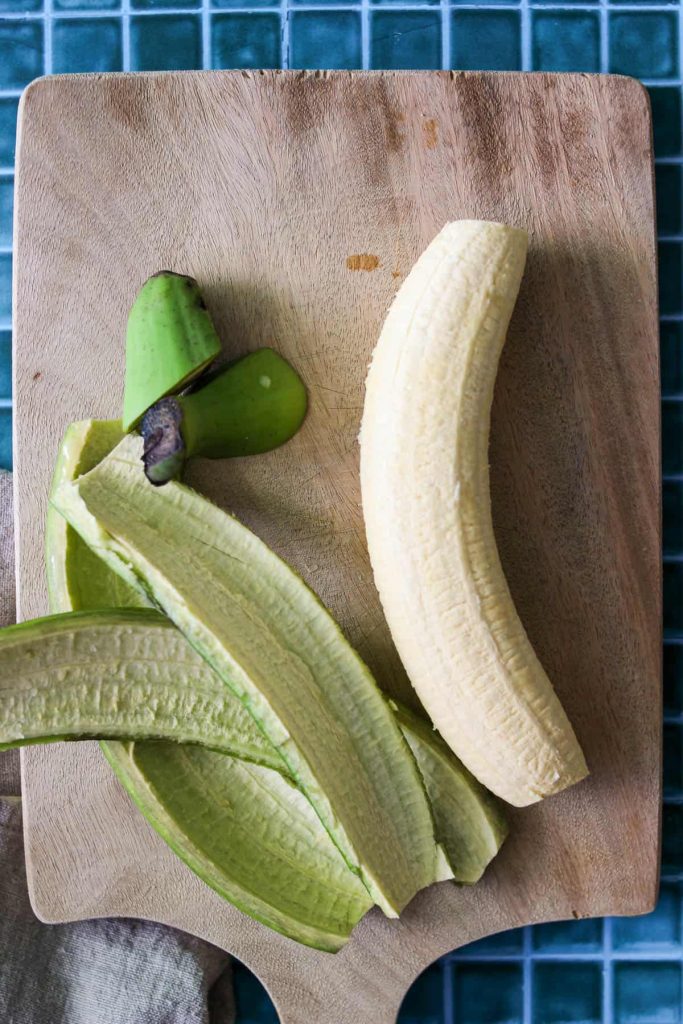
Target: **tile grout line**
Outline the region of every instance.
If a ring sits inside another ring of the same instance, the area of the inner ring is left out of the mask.
[[[603,925],[603,1018],[602,1024],[613,1024],[614,1017],[613,1012],[613,946],[612,921],[611,917],[605,917]]]
[[[520,11],[520,37],[521,59],[521,71],[530,71],[532,67],[531,23],[531,14],[529,0],[521,0]]]
[[[683,155],[677,155],[675,156],[665,156],[655,157],[654,162],[656,166],[675,166],[683,164]]]
[[[678,19],[678,51],[676,56],[678,65],[677,67],[678,75],[681,76],[681,58],[683,43],[683,19],[681,18],[680,9],[675,12]],[[683,294],[683,262],[682,260],[679,279],[679,294]],[[679,124],[683,136],[683,108],[679,112]],[[660,235],[659,231],[657,231],[657,244],[659,252],[659,243],[666,240],[665,236]],[[661,373],[660,375],[660,388],[661,386]],[[662,529],[664,524],[662,523]]]
[[[47,76],[52,73],[53,63],[53,44],[52,21],[52,0],[44,0],[44,9],[43,13],[44,23],[44,72]]]
[[[442,1007],[444,1024],[456,1024],[455,1011],[454,982],[455,966],[450,960],[442,960]]]
[[[681,15],[681,0],[679,0],[675,8],[678,19],[678,23],[677,70],[679,78],[683,75],[683,67],[681,62],[683,61],[683,18]],[[679,113],[679,127],[683,135],[683,106]]]
[[[281,28],[281,69],[288,69],[290,66],[290,16],[291,12],[288,5],[288,0],[281,0],[280,10]]]
[[[649,963],[655,960],[665,963],[681,963],[681,949],[664,948],[653,943],[651,948],[646,951],[625,950],[610,954],[615,963]],[[605,951],[600,949],[593,952],[585,953],[576,951],[545,953],[535,951],[530,954],[531,964],[564,964],[568,963],[601,964],[605,962]],[[521,952],[516,954],[460,955],[449,954],[449,963],[461,966],[472,964],[494,964],[498,963],[523,965],[525,955]],[[683,880],[683,875],[663,875],[662,880],[666,883],[677,883]],[[533,931],[534,926],[529,926]]]
[[[678,13],[677,3],[647,3],[646,7],[637,3],[611,3],[607,0],[577,0],[576,4],[563,0],[545,2],[541,0],[528,0],[529,9],[544,11],[589,11],[600,12],[603,4],[608,12],[629,13]],[[111,19],[122,17],[127,4],[122,0],[121,10],[89,10],[85,8],[69,11],[51,12],[54,21]],[[460,3],[447,0],[451,10],[520,10],[525,0],[504,0],[500,3],[488,4],[470,2]],[[173,6],[169,7],[156,7],[152,10],[140,9],[134,12],[135,17],[152,18],[167,15],[201,15],[202,7]],[[331,4],[318,0],[310,0],[296,8],[323,11],[338,9],[358,9],[363,0],[339,0]],[[431,0],[408,0],[385,5],[398,10],[434,10],[438,5]],[[3,12],[0,16],[0,21],[39,22],[45,17],[45,13],[27,13]],[[279,10],[277,0],[257,8],[247,4],[232,6],[224,9],[231,12],[248,13]],[[661,85],[680,84],[680,78],[663,77],[639,80]]]
[[[210,70],[212,66],[211,44],[212,26],[210,7],[210,0],[202,0],[201,13],[202,35],[202,66],[204,70]]]
[[[523,1002],[523,1024],[532,1024],[533,1010],[533,986],[532,949],[532,926],[525,926],[523,932],[523,986],[522,990]]]
[[[680,83],[681,67],[681,47],[683,44],[682,20],[678,9],[675,14],[678,20],[677,43],[677,52],[676,56],[677,64],[677,71]],[[682,261],[679,274],[679,295],[683,293],[683,261]],[[663,235],[657,229],[657,245],[659,254],[659,247],[661,242],[670,240]],[[679,111],[679,126],[683,135],[683,109]],[[660,378],[660,388],[661,386],[661,376]]]
[[[441,29],[442,37],[441,41],[442,47],[442,70],[449,70],[451,66],[451,12],[448,0],[441,0]]]
[[[371,26],[369,4],[369,0],[361,0],[360,10],[361,22],[361,65],[363,70],[369,70],[371,63],[371,57],[370,36]]]
[[[600,13],[600,69],[601,73],[607,73],[609,68],[609,21],[607,0],[600,0],[600,5],[599,9]]]
[[[678,912],[678,921],[679,935],[683,935],[683,900],[679,899]],[[683,970],[680,971],[680,986],[679,995],[681,1008],[683,1005]]]
[[[130,71],[131,67],[130,54],[130,0],[122,0],[122,8],[121,12],[122,26],[122,66],[124,71]]]

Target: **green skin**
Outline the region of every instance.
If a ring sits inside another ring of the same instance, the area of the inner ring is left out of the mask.
[[[217,371],[188,394],[164,399],[148,410],[142,422],[141,430],[145,444],[144,461],[146,474],[151,483],[160,485],[179,475],[185,460],[197,456],[218,459],[262,454],[281,446],[299,430],[307,412],[307,392],[301,379],[288,362],[272,349],[263,348],[247,355],[224,369]]]
[[[290,811],[291,781],[285,786],[272,775],[287,776],[283,761],[256,726],[248,712],[166,617],[151,609],[140,608],[68,613],[32,620],[0,632],[0,748],[64,739],[114,738],[174,741],[164,743],[113,744],[105,752],[125,783],[158,820],[173,813],[184,844],[209,856],[216,880],[225,870],[224,860],[210,853],[224,842],[213,826],[208,834],[192,829],[192,820],[201,819],[208,801],[204,779],[209,771],[215,788],[219,779],[249,778],[258,791],[269,793],[274,786]],[[437,831],[458,868],[458,881],[476,882],[506,835],[505,823],[496,803],[457,761],[432,729],[405,708],[391,705],[416,759],[432,803]],[[316,834],[316,846],[343,864],[312,811],[306,830]],[[135,787],[134,752],[139,776],[146,773],[162,809],[153,810],[147,784]],[[240,824],[236,792],[229,787],[231,828],[244,831],[245,823]],[[258,772],[226,762],[225,757],[261,767]],[[359,894],[355,878],[346,881]],[[199,752],[200,745],[218,756]]]
[[[508,833],[508,826],[500,803],[469,772],[430,724],[400,705],[391,702],[400,726],[417,762],[431,804],[437,840],[442,844],[454,871],[454,880],[462,884],[474,884],[481,878],[487,866],[499,850]]]
[[[0,748],[57,740],[114,737],[156,738],[172,742],[105,745],[105,754],[136,803],[171,846],[211,886],[245,912],[294,939],[328,951],[337,951],[372,903],[360,881],[348,869],[307,801],[281,772],[282,760],[256,727],[251,716],[167,618],[150,609],[115,609],[107,611],[68,613],[35,620],[0,631]]]
[[[266,767],[192,746],[163,743],[104,744],[105,754],[123,785],[152,826],[184,862],[214,890],[245,913],[294,940],[327,952],[335,952],[343,946],[355,925],[372,905],[360,880],[349,871],[309,803],[291,781]]]
[[[242,705],[210,669],[214,682],[221,688],[216,696],[226,715],[218,717],[233,728],[221,745],[239,758],[176,742],[129,742],[135,736],[134,719],[110,715],[106,727],[85,734],[82,714],[79,728],[74,722],[74,707],[61,709],[66,713],[51,717],[49,736],[45,721],[36,722],[32,703],[22,728],[16,729],[13,738],[0,730],[0,741],[10,746],[39,741],[27,736],[28,723],[41,742],[65,738],[111,738],[99,745],[122,785],[145,817],[171,848],[212,889],[245,913],[295,941],[332,953],[343,947],[356,923],[372,905],[360,880],[349,870],[307,802],[284,780],[285,764],[258,730]],[[87,607],[82,602],[89,599],[100,610],[117,603],[149,606],[149,601],[95,556],[51,504],[48,512],[47,562],[51,609],[62,612]],[[116,421],[87,421],[71,425],[63,438],[52,490],[95,467],[120,439],[120,425]],[[284,849],[268,848],[269,861],[264,868],[265,838],[258,824],[267,820],[274,832],[288,836]],[[164,722],[160,691],[148,703],[155,708],[158,730]],[[129,700],[123,708],[128,716],[135,706]],[[266,813],[255,815],[255,806],[268,807]],[[242,840],[233,844],[229,838],[237,832]],[[121,611],[105,611],[100,614],[119,616]],[[23,732],[26,738],[17,742],[16,731]],[[163,615],[160,619],[181,636]],[[297,845],[297,859],[292,859],[292,846]],[[158,612],[143,613],[159,619]],[[193,680],[183,679],[186,688]]]
[[[147,409],[164,396],[180,390],[211,364],[221,351],[221,344],[197,283],[193,278],[162,270],[147,280],[140,290],[130,311],[127,328],[125,384],[122,422],[125,432],[135,426]]]
[[[261,879],[239,873],[257,862],[247,849],[241,870],[221,846],[222,830],[203,829],[199,821],[186,811],[207,806],[207,788],[198,781],[209,765],[210,775],[226,793],[228,777],[235,783],[236,773],[234,758],[172,743],[102,743],[105,755],[140,809],[180,857],[213,888],[250,915],[297,940],[331,952],[341,946],[368,904],[367,895],[354,875],[344,872],[347,901],[337,899],[337,905],[344,908],[343,921],[323,914],[315,924],[301,922],[302,908],[293,913],[283,909],[283,895],[291,890],[291,880],[261,905]],[[404,735],[417,756],[432,805],[436,824],[458,881],[470,882],[480,875],[502,841],[506,832],[498,806],[469,775],[430,727],[404,709],[395,709]],[[105,608],[126,584],[86,548],[64,542],[73,531],[53,510],[57,520],[49,531],[54,543],[48,550],[48,560],[62,567],[49,575],[52,608],[74,608],[85,593]],[[55,486],[93,467],[121,435],[118,423],[90,422],[69,427],[59,461],[63,470],[55,474]],[[247,741],[251,719],[247,720],[232,739],[232,752],[246,759],[267,764],[273,750],[258,731]],[[119,720],[100,730],[99,735],[132,735],[134,723]],[[460,805],[444,799],[445,793],[460,792]],[[67,731],[65,722],[56,730],[63,735],[74,727],[73,717]],[[137,592],[126,587],[130,600],[142,601]],[[324,831],[315,844],[330,844]],[[323,908],[325,902],[320,893],[312,902]],[[326,892],[329,880],[321,876],[320,883]],[[240,889],[239,878],[247,885],[248,895]],[[232,698],[221,682],[222,697]],[[262,777],[257,792],[265,794]],[[156,693],[154,704],[157,709],[161,695]],[[304,865],[311,876],[314,865]],[[273,865],[267,875],[273,877]]]
[[[281,770],[281,758],[264,740],[246,709],[231,696],[215,674],[166,617],[149,608],[121,609],[60,614],[25,622],[0,631],[0,749],[44,740],[105,738],[166,739],[181,743],[196,744]]]
[[[46,564],[50,612],[63,612],[118,607],[145,607],[149,604],[140,597],[138,591],[129,586],[117,575],[107,568],[53,506],[49,503],[46,520]],[[98,464],[120,441],[124,435],[120,420],[99,421],[86,420],[69,424],[60,445],[51,486],[51,495],[63,484],[72,481]]]
[[[307,392],[300,377],[287,361],[271,348],[262,348],[241,358],[225,369],[212,375],[206,383],[200,382],[196,389],[178,399],[182,412],[181,429],[188,457],[199,455],[213,459],[255,455],[270,451],[284,444],[299,430],[307,412]]]
[[[288,565],[236,519],[176,481],[161,489],[150,487],[139,465],[142,440],[129,435],[93,470],[59,490],[54,500],[59,510],[103,558],[165,611],[253,714],[262,730],[280,751],[291,774],[315,808],[351,869],[360,875],[373,899],[390,916],[396,916],[420,888],[448,876],[444,853],[435,842],[430,809],[417,767],[374,679],[317,597]]]

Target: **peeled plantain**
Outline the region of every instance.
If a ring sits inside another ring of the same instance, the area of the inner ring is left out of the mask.
[[[447,224],[423,253],[401,287],[388,314],[369,370],[361,434],[361,488],[368,544],[375,579],[392,636],[410,679],[436,728],[469,770],[489,789],[513,805],[524,806],[574,784],[588,773],[576,736],[516,612],[497,552],[490,506],[488,455],[490,412],[498,363],[524,268],[528,238],[523,230],[476,220]]]

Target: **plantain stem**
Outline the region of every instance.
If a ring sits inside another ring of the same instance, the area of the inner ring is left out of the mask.
[[[178,475],[185,461],[195,456],[214,458],[231,458],[265,453],[285,443],[297,432],[306,414],[307,396],[305,386],[296,372],[278,353],[267,347],[250,353],[199,383],[196,389],[182,395],[161,399],[146,412],[141,425],[144,447],[143,460],[148,481],[157,486],[166,483]]]
[[[185,458],[185,446],[181,430],[183,414],[179,401],[172,396],[161,400],[148,410],[143,419],[141,426],[143,441],[143,461],[146,478],[155,486],[161,486],[180,474]]]

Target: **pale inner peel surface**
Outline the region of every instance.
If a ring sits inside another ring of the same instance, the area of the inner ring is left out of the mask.
[[[346,942],[353,926],[373,903],[361,881],[350,872],[308,802],[273,771],[263,770],[255,788],[243,761],[196,747],[163,741],[127,742],[106,741],[99,745],[134,802],[169,845],[208,885],[244,912],[293,939],[333,953]],[[88,601],[105,608],[116,603],[149,605],[149,600],[140,589],[133,589],[92,551],[59,513],[50,506],[47,534],[48,581],[52,608],[64,611],[83,608]],[[226,707],[219,726],[229,734],[219,740],[224,749],[282,772],[285,764],[242,705],[166,617],[147,610],[147,626],[169,635],[170,647],[179,646],[183,672],[183,683],[189,701],[196,681],[192,670],[200,672],[202,696],[212,690],[217,708]],[[145,687],[126,688],[126,703],[120,703],[122,661],[111,667],[118,679],[105,681],[117,699],[97,703],[93,735],[103,736],[102,724],[108,720],[112,735],[136,734],[127,711],[132,710],[148,730],[151,716],[158,731],[172,736],[174,720],[167,706],[168,686],[158,686],[159,673],[145,675]],[[95,466],[122,439],[120,424],[109,421],[86,421],[70,425],[62,443],[53,482],[53,490]],[[43,717],[39,731],[50,727],[50,739],[57,738],[70,714],[69,695],[57,691],[48,723]],[[36,720],[45,708],[23,701],[23,726]],[[269,858],[265,858],[259,820],[264,811],[268,814]],[[291,844],[301,853],[301,863],[291,863]],[[210,800],[217,794],[221,806],[214,816]],[[279,836],[286,847],[284,862],[279,852]],[[202,729],[199,739],[212,742]],[[108,617],[129,613],[107,612]],[[195,703],[190,714],[201,710]],[[161,650],[162,661],[170,651]]]
[[[281,762],[275,750],[263,740],[250,715],[229,693],[215,673],[167,618],[153,611],[119,609],[52,616],[3,630],[0,639],[0,746],[7,747],[33,739],[104,737],[171,739],[179,743],[198,744],[281,769]]]
[[[365,666],[344,640],[330,616],[308,588],[248,530],[186,488],[173,482],[161,491],[150,489],[139,468],[138,439],[127,438],[107,460],[58,496],[60,508],[106,558],[120,560],[176,622],[244,702],[276,747],[350,864],[360,871],[371,894],[387,913],[396,914],[418,889],[433,881],[439,870],[429,809],[417,769],[398,728]]]
[[[349,871],[309,803],[292,784],[270,769],[196,747],[161,742],[131,745],[103,744],[106,756],[144,814],[179,856],[212,888],[250,916],[300,942],[334,953],[344,944],[357,921],[367,912],[372,902],[360,880]]]

